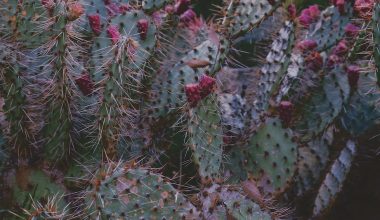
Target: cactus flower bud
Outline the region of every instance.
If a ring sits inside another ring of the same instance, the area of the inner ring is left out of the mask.
[[[356,37],[358,33],[360,30],[360,28],[359,27],[354,25],[350,23],[346,25],[344,31],[345,29],[345,34],[350,37]]]
[[[354,6],[354,10],[359,16],[360,17],[364,19],[369,20],[372,18],[372,13],[374,5],[374,0],[355,0]]]
[[[345,6],[344,8],[345,4],[345,0],[333,0],[332,2],[334,6],[336,6],[341,14],[344,14],[345,12]]]
[[[187,100],[190,105],[190,107],[195,107],[201,99],[201,95],[200,88],[199,84],[187,84],[189,85],[185,85],[185,92],[187,99]]]
[[[360,67],[355,65],[351,65],[346,68],[348,69],[346,69],[349,82],[351,88],[356,88],[358,83],[360,71]]]
[[[340,56],[339,58],[336,54],[331,54],[333,55],[330,55],[328,59],[327,64],[328,67],[332,67],[341,62]]]
[[[183,13],[180,17],[180,21],[184,23],[187,23],[195,20],[196,16],[196,14],[192,9],[188,9],[187,11]]]
[[[303,51],[310,51],[316,48],[317,46],[317,45],[316,41],[312,40],[302,40],[304,41],[300,41],[297,45],[297,49],[298,48]]]
[[[131,10],[131,6],[129,4],[125,3],[121,3],[119,7],[119,9],[120,13],[125,13],[123,12],[130,11]]]
[[[94,15],[89,15],[88,17],[90,26],[93,32],[97,35],[99,35],[101,32],[101,25],[100,16],[97,14],[92,14]]]
[[[114,3],[110,3],[106,5],[106,8],[109,16],[113,17],[117,15],[118,14],[123,13],[120,11],[120,7],[116,4]]]
[[[294,20],[296,17],[296,15],[297,13],[295,4],[290,4],[287,9],[288,11],[288,12],[290,19]]]
[[[299,21],[303,26],[307,27],[319,17],[320,13],[319,9],[317,5],[312,5],[302,11],[300,16],[299,17]]]
[[[165,12],[169,14],[173,14],[175,11],[174,7],[171,5],[166,5],[165,8]]]
[[[334,47],[333,54],[335,54],[340,57],[342,57],[347,53],[349,49],[347,45],[347,41],[345,40],[341,40],[335,48]]]
[[[216,83],[216,79],[207,75],[202,75],[202,76],[200,80],[199,85],[201,93],[200,92],[201,98],[204,98],[208,96],[214,89]]]
[[[140,38],[143,40],[145,40],[146,39],[148,30],[149,24],[148,20],[144,19],[140,19],[137,23],[137,27],[140,34]]]
[[[120,38],[120,34],[117,27],[113,25],[110,25],[107,30],[108,37],[109,36],[111,39],[113,44],[116,44]]]
[[[83,4],[77,3],[73,3],[75,4],[71,4],[68,9],[68,19],[72,21],[77,19],[84,13],[84,9],[82,5]]]

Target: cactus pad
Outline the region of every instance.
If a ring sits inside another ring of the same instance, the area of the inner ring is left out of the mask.
[[[247,172],[246,176],[241,176],[242,179],[249,177],[254,179],[265,194],[275,193],[274,194],[282,192],[288,185],[294,176],[296,169],[296,163],[298,151],[297,143],[294,142],[293,135],[291,130],[282,128],[282,124],[280,120],[276,118],[271,118],[266,121],[253,136],[248,145],[242,149],[234,148],[230,154],[233,164],[239,164],[239,166],[234,165],[230,168],[233,175],[241,175],[242,170]],[[231,165],[227,164],[228,168]]]
[[[352,165],[353,160],[356,155],[357,151],[357,147],[354,141],[348,140],[345,147],[341,152],[338,158],[335,160],[320,187],[314,204],[313,215],[318,216],[322,214],[328,207],[332,205],[332,204],[336,198],[338,193],[342,190],[342,187],[346,179]]]

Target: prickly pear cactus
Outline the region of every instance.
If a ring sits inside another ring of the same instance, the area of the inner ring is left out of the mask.
[[[379,4],[369,0],[333,0],[320,5],[309,4],[305,7],[278,0],[234,0],[212,1],[178,0],[0,0],[0,219],[270,219],[315,218],[330,219],[331,209],[342,194],[346,183],[351,181],[350,169],[362,152],[374,152],[372,147],[380,122],[380,100],[379,79],[380,57]],[[304,204],[315,204],[306,209]]]

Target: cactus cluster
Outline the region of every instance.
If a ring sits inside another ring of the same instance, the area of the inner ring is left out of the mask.
[[[293,201],[305,199],[314,204],[305,211],[305,219],[324,218],[341,192],[359,151],[368,132],[380,127],[380,4],[370,0],[333,0],[326,9],[314,4],[304,9],[280,0],[224,0],[215,5],[211,17],[197,13],[198,0],[0,0],[0,219],[293,219],[300,208]]]

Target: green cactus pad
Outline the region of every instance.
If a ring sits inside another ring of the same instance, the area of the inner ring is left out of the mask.
[[[283,128],[280,119],[272,118],[266,121],[255,133],[247,146],[242,149],[234,148],[230,153],[231,164],[227,163],[226,166],[232,172],[232,176],[238,175],[241,179],[252,178],[258,183],[259,188],[266,194],[275,194],[284,191],[294,176],[296,169],[296,163],[298,151],[298,146],[293,139],[294,138],[291,130]]]
[[[123,72],[130,72],[131,77],[137,77],[135,76],[146,62],[149,57],[151,52],[155,49],[156,43],[156,37],[157,31],[156,27],[150,18],[141,11],[134,10],[118,15],[112,19],[107,27],[111,25],[115,25],[120,33],[120,39],[117,45],[112,45],[112,42],[107,33],[107,28],[104,29],[100,36],[96,38],[92,48],[92,61],[95,67],[92,73],[92,76],[96,83],[106,78],[104,76],[108,70],[110,63],[115,62],[115,57],[118,50],[124,58],[123,61]],[[137,26],[137,22],[141,19],[146,19],[149,23],[146,39],[141,39]]]
[[[62,208],[62,198],[60,198],[60,196],[56,194],[55,196],[49,197],[48,196],[47,200],[42,203],[38,201],[33,201],[32,207],[34,207],[30,210],[24,210],[28,220],[37,220],[58,219],[70,219],[74,217],[68,213],[67,206]]]
[[[268,220],[272,219],[271,214],[261,209],[259,205],[254,202],[250,199],[246,197],[245,193],[236,186],[222,186],[217,184],[213,184],[213,185],[209,187],[204,189],[199,193],[198,197],[202,204],[202,213],[204,219],[237,219],[235,220],[251,219]]]
[[[376,82],[376,78],[374,73],[362,73],[360,76],[357,89],[350,99],[348,103],[344,106],[343,113],[341,120],[341,124],[350,134],[354,136],[358,136],[364,133],[374,125],[380,121],[380,112],[379,108],[380,92],[377,87]]]
[[[205,74],[213,76],[220,66],[220,62],[222,59],[228,45],[227,41],[223,39],[218,40],[214,33],[210,33],[211,39],[205,41],[188,51],[186,55],[167,72],[159,76],[152,86],[150,113],[152,117],[157,118],[166,116],[170,112],[175,112],[182,108],[186,103],[186,96],[184,92],[184,87],[185,85],[198,82],[201,75]],[[189,66],[191,61],[200,61],[209,63],[209,65],[203,67],[195,68]]]
[[[177,219],[192,217],[189,219],[194,219],[198,211],[185,199],[186,198],[161,176],[148,169],[140,168],[131,168],[127,162],[126,164],[109,164],[100,168],[94,175],[91,181],[93,185],[87,189],[84,195],[87,204],[86,215],[89,219],[144,219],[168,219],[172,218]]]
[[[350,87],[348,81],[347,76],[342,66],[337,66],[327,73],[324,77],[321,83],[321,87],[317,87],[307,105],[305,105],[304,114],[301,116],[303,120],[296,124],[297,130],[304,134],[301,138],[306,141],[311,139],[314,136],[319,134],[331,124],[341,112],[343,108],[344,103],[346,103],[349,97],[350,91]]]
[[[270,14],[276,9],[280,1],[276,1],[275,5],[271,5],[268,0],[259,0],[255,1],[249,0],[240,0],[238,1],[234,0],[232,1],[225,1],[230,5],[227,5],[227,12],[232,19],[229,21],[229,25],[230,31],[233,35],[237,35],[249,31],[256,26]]]
[[[32,48],[36,46],[40,45],[44,43],[48,40],[48,31],[44,30],[42,26],[44,21],[46,23],[47,15],[42,5],[40,0],[19,1],[17,0],[10,0],[6,1],[0,1],[0,37],[9,38],[13,40],[17,40],[23,42],[23,46],[27,48]]]
[[[203,178],[209,178],[213,179],[219,177],[223,156],[223,151],[222,147],[223,141],[223,133],[221,125],[221,119],[219,114],[217,101],[215,95],[211,95],[200,102],[198,106],[189,110],[188,130],[189,134],[189,144],[193,152],[194,161],[199,167],[199,175]]]
[[[48,176],[43,172],[39,170],[23,166],[13,170],[7,172],[8,177],[4,176],[7,185],[13,186],[12,191],[12,199],[8,205],[12,205],[12,208],[16,207],[20,207],[26,210],[32,210],[33,202],[45,202],[51,196],[55,194],[61,196],[65,194],[66,190],[63,186],[55,182]],[[65,202],[61,199],[59,205],[62,208],[66,206]]]
[[[255,103],[253,114],[253,118],[257,120],[262,112],[267,110],[269,106],[269,100],[277,91],[281,81],[288,69],[288,66],[291,60],[291,51],[293,47],[294,41],[294,26],[293,22],[286,22],[283,28],[280,30],[279,35],[272,44],[271,50],[270,51],[266,58],[266,64],[262,67],[261,72],[262,73],[258,89],[259,92],[257,101]]]
[[[225,131],[230,134],[234,136],[238,137],[242,136],[245,132],[246,126],[249,122],[248,117],[249,117],[248,112],[246,108],[246,100],[242,98],[239,94],[232,94],[227,93],[218,95],[218,100],[220,104],[222,123]]]
[[[317,43],[317,51],[323,51],[330,48],[335,45],[338,41],[342,39],[345,33],[345,26],[349,23],[353,13],[353,9],[351,5],[351,2],[347,1],[345,5],[345,9],[346,13],[341,15],[338,8],[333,6],[328,7],[321,13],[320,18],[317,23],[313,24],[309,29],[308,33],[307,33],[305,38],[315,40]]]
[[[51,25],[53,30],[52,41],[52,46],[45,48],[48,59],[46,64],[43,69],[44,74],[48,77],[51,83],[46,85],[48,87],[44,95],[44,100],[47,104],[47,108],[46,113],[47,121],[43,129],[43,133],[46,140],[44,148],[44,152],[49,161],[54,161],[59,160],[67,156],[73,146],[72,134],[73,120],[71,111],[73,107],[73,99],[75,87],[73,79],[79,76],[83,68],[79,62],[81,47],[77,45],[84,42],[73,43],[77,40],[75,34],[80,34],[76,27],[77,21],[71,21],[66,12],[66,7],[69,7],[67,2],[61,1],[55,5],[51,12],[55,17],[56,22]],[[69,28],[71,24],[73,27]]]
[[[329,172],[326,175],[320,187],[314,203],[313,215],[316,216],[323,214],[326,209],[329,208],[336,199],[338,194],[342,189],[344,183],[346,179],[352,165],[354,158],[357,153],[357,147],[354,141],[349,140],[346,144],[345,148],[341,151],[339,156],[334,162],[331,167]]]
[[[297,162],[298,169],[297,176],[295,181],[297,190],[297,195],[300,196],[311,189],[317,184],[321,177],[328,163],[329,155],[329,146],[331,146],[333,139],[333,129],[328,129],[322,136],[315,139],[311,141],[305,146],[299,148],[298,163]]]

